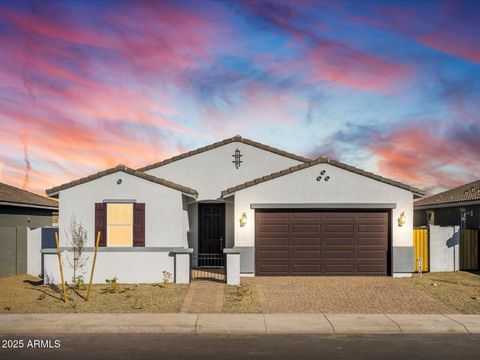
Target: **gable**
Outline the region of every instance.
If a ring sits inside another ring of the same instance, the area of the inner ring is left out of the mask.
[[[161,178],[146,174],[142,172],[134,170],[124,165],[121,165],[105,170],[92,175],[75,180],[50,189],[46,189],[46,193],[50,196],[58,196],[59,192],[65,190],[76,187],[80,185],[89,183],[113,174],[121,172],[141,180],[161,185],[181,192],[192,196],[196,196],[197,192],[196,190]]]
[[[186,156],[175,158],[160,165],[146,170],[147,174],[167,179],[195,189],[199,192],[198,200],[213,200],[221,197],[221,191],[242,182],[303,163],[304,158],[293,155],[289,156],[284,154],[290,154],[277,149],[274,151],[269,147],[252,144],[242,138],[237,139],[233,138],[220,145],[211,145],[205,150],[190,153]],[[241,162],[235,165],[235,154],[236,150]]]
[[[319,165],[327,166],[331,166],[345,171],[351,175],[356,175],[360,177],[359,179],[363,181],[370,179],[378,182],[409,191],[415,196],[421,196],[425,194],[424,191],[406,184],[377,175],[331,159],[321,157],[314,161],[304,163],[273,173],[248,181],[222,191],[222,197],[227,197],[235,192],[273,180],[295,173],[303,171],[309,173],[303,169],[310,169]],[[329,176],[325,175],[325,171],[321,171],[319,174],[320,179],[324,176],[329,178]]]

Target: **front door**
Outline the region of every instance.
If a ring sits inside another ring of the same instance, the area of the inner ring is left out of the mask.
[[[222,254],[225,243],[225,204],[213,204],[205,203],[199,205],[199,254]]]

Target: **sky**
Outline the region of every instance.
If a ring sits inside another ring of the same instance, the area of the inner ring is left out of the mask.
[[[307,157],[327,156],[354,166],[424,189],[430,194],[480,178],[480,1],[204,1],[42,1],[0,0],[0,181],[41,194],[48,188],[109,168],[121,163],[136,168],[239,134],[245,137]]]

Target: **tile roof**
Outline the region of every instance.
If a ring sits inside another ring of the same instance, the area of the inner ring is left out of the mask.
[[[46,190],[46,193],[51,196],[59,191],[67,189],[78,185],[83,184],[102,177],[108,175],[121,171],[126,173],[161,185],[166,186],[190,195],[197,196],[198,192],[194,189],[184,186],[175,183],[161,178],[146,174],[142,172],[128,167],[124,165],[119,165],[113,168],[105,170],[89,176]]]
[[[201,153],[223,146],[227,144],[235,142],[239,142],[259,148],[273,153],[279,155],[290,158],[297,161],[302,162],[308,162],[313,160],[307,158],[296,155],[258,142],[253,141],[249,139],[236,135],[236,136],[197,149],[186,153],[181,154],[165,160],[143,167],[138,169],[138,171],[146,171],[171,163],[178,160],[182,159]]]
[[[334,166],[381,182],[404,189],[418,195],[424,195],[425,192],[417,188],[389,179],[383,177],[354,167],[325,157],[321,157],[316,160],[297,165],[281,171],[273,173],[269,175],[261,177],[227,189],[222,192],[222,196],[226,196],[238,191],[258,184],[273,179],[308,168],[312,166],[324,163],[329,164]]]
[[[45,207],[58,208],[58,203],[56,200],[44,197],[18,188],[4,183],[0,183],[0,202],[4,205],[9,205],[9,204],[17,206],[34,207]]]
[[[477,180],[470,183],[465,184],[456,188],[445,191],[438,194],[415,201],[414,207],[432,205],[454,203],[480,200],[480,180]]]

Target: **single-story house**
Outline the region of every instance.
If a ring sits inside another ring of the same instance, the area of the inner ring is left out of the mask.
[[[59,199],[59,234],[62,249],[69,251],[68,228],[72,218],[84,226],[88,234],[87,252],[93,252],[96,234],[101,233],[94,281],[98,283],[117,276],[119,282],[158,282],[165,270],[178,282],[186,277],[177,273],[178,259],[176,255],[190,252],[195,255],[239,253],[239,271],[242,276],[310,275],[409,275],[413,270],[414,256],[412,242],[413,216],[413,199],[424,194],[422,190],[359,169],[325,157],[312,160],[241,137],[237,136],[134,170],[123,165],[46,190],[48,195]],[[48,278],[58,281],[55,259],[46,262]]]
[[[4,183],[0,183],[0,276],[7,276],[18,275],[27,273],[27,229],[51,226],[58,221],[58,203],[56,200],[47,198],[18,188]]]
[[[480,229],[480,179],[452,189],[442,192],[435,195],[416,200],[414,203],[414,227],[437,225],[435,226],[458,226],[463,229]]]

